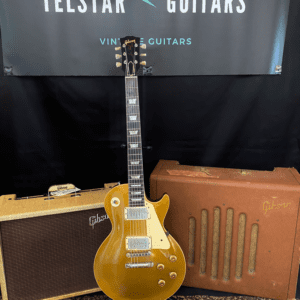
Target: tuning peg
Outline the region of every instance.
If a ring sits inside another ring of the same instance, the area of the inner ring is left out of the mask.
[[[117,51],[121,50],[121,47],[116,47],[115,50]]]
[[[140,56],[144,56],[144,57],[148,55],[145,53],[141,53]]]
[[[146,49],[146,44],[143,44],[139,47],[142,49]]]
[[[141,63],[140,61],[140,65],[142,65],[146,66],[146,61],[142,61]]]
[[[121,62],[117,62],[116,65],[116,67],[121,67],[122,65],[122,63]]]
[[[120,59],[122,56],[120,54],[116,54],[115,57],[116,59]]]

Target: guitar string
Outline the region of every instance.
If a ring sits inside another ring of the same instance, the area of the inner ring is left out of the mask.
[[[140,159],[140,168],[139,170],[142,175],[143,173],[143,164],[142,145],[142,139],[141,124],[140,109],[139,98],[138,81],[138,77],[136,76],[134,80],[135,86],[135,90],[137,97],[138,104],[137,108],[137,112],[139,123],[138,130],[139,128],[139,134],[138,138],[140,141]],[[140,181],[141,189],[140,187],[141,194],[141,198],[142,200],[141,205],[145,207],[146,207],[145,202],[144,183],[144,179],[143,177]],[[140,221],[141,225],[142,236],[147,236],[147,222],[146,220],[142,220]],[[150,258],[146,256],[144,260],[148,263]]]
[[[137,152],[138,157],[138,161],[141,163],[139,165],[140,169],[137,168],[137,172],[140,171],[140,175],[144,174],[143,173],[143,165],[142,144],[141,123],[140,110],[139,97],[138,82],[138,78],[139,77],[135,76],[134,81],[134,85],[135,93],[137,100],[137,107],[136,105],[137,111],[137,116],[138,120],[137,127],[139,134],[137,138],[140,144],[140,148]],[[141,201],[140,206],[146,207],[145,202],[144,183],[144,179],[142,178],[139,183],[140,183]],[[147,222],[146,220],[142,220],[140,221],[139,221],[141,233],[142,236],[147,236]],[[145,259],[148,263],[150,258],[146,256]],[[139,155],[138,151],[139,152],[141,153]]]
[[[126,95],[126,110],[127,110],[128,104],[127,104],[129,100],[129,91],[127,88],[127,82],[126,75],[128,75],[128,63],[127,48],[125,47],[126,58],[126,62],[125,81],[126,91],[125,89]],[[127,111],[126,113],[126,129],[128,133],[128,131],[129,125],[127,117]],[[130,260],[132,265],[133,258],[132,257],[133,250],[130,250],[128,253],[130,254],[131,258]],[[130,205],[130,189],[128,184],[128,193],[129,207]],[[130,220],[130,236],[132,236],[132,220]],[[127,156],[129,153],[129,142],[127,139]],[[128,181],[130,180],[129,175],[130,172],[128,172]],[[123,46],[122,44],[121,47]],[[129,171],[129,166],[128,169]]]
[[[126,78],[126,101],[135,98],[135,105],[128,105],[131,103],[126,103],[128,113],[126,114],[128,124],[127,128],[128,144],[128,169],[130,170],[128,178],[129,176],[136,176],[129,178],[129,199],[130,205],[134,207],[143,206],[145,207],[145,201],[143,192],[144,188],[143,178],[141,178],[143,171],[142,149],[141,130],[141,126],[138,126],[140,121],[139,101],[138,88],[138,84],[137,77],[135,73],[135,65],[133,61],[133,73],[131,77]],[[130,231],[132,236],[131,228],[133,227],[133,231],[136,235],[139,231],[142,236],[147,236],[146,230],[147,230],[146,224],[146,220],[132,220],[130,223],[133,222],[133,226],[130,225]],[[127,75],[130,75],[129,60],[128,61],[127,47],[125,47],[126,57],[126,67]],[[140,195],[141,200],[137,201],[130,201],[131,195]],[[132,119],[132,120],[137,122],[130,122],[130,116],[131,114],[136,116],[136,120]],[[140,194],[136,194],[139,189],[135,190],[136,186],[132,187],[131,185],[136,185],[140,186]],[[138,163],[137,165],[133,164],[131,170],[131,160]],[[130,144],[134,144],[138,146],[131,148]],[[138,212],[139,219],[141,218],[140,212]],[[133,131],[132,138],[130,132],[130,131]],[[135,131],[138,134],[135,138]],[[135,62],[135,52],[133,56]],[[138,255],[136,259],[138,262]],[[140,180],[136,180],[137,177]],[[148,259],[146,256],[146,262]],[[136,108],[136,111],[133,109]],[[134,261],[135,263],[135,256]]]

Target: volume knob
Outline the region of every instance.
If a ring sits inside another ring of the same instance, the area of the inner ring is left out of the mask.
[[[158,283],[159,286],[163,287],[165,285],[165,281],[163,280],[159,280]]]
[[[175,255],[171,255],[169,258],[171,262],[173,262],[177,261],[177,257]]]

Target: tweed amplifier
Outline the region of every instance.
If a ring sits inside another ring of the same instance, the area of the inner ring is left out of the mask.
[[[300,243],[299,201],[300,197],[300,174],[293,168],[276,168],[272,171],[259,171],[189,166],[180,165],[177,161],[169,161],[161,160],[152,173],[150,179],[150,194],[152,199],[161,198],[165,192],[170,196],[170,207],[165,222],[165,226],[175,238],[181,246],[187,259],[187,272],[183,285],[187,286],[276,299],[290,299],[295,298],[299,265]]]
[[[104,209],[104,199],[107,192],[118,183],[105,184],[105,188],[79,191],[71,184],[55,186],[50,188],[47,196],[38,196],[19,198],[14,195],[5,195],[0,197],[0,280],[3,300],[18,300],[63,299],[89,293],[95,292],[100,290],[94,278],[93,265],[95,255],[100,245],[110,232],[111,226]]]

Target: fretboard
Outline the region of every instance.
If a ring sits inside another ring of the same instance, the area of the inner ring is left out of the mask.
[[[126,102],[126,113],[127,135],[128,175],[129,197],[129,206],[133,207],[138,206],[145,206],[144,193],[144,178],[143,167],[142,146],[139,103],[138,82],[137,76],[125,76]]]

